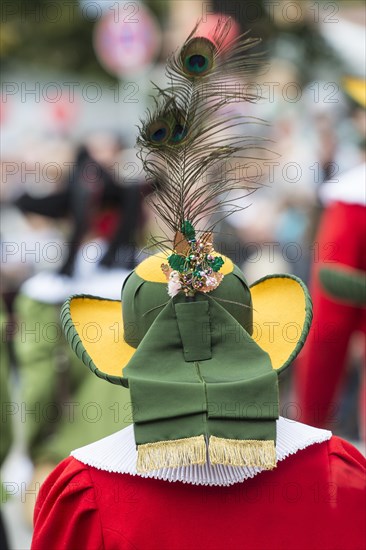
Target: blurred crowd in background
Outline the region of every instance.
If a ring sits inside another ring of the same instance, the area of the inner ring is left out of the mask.
[[[150,236],[160,229],[145,200],[151,192],[135,149],[138,123],[151,102],[152,82],[163,85],[165,58],[184,42],[198,19],[209,25],[221,14],[233,17],[235,34],[248,32],[263,39],[256,51],[262,54],[268,67],[236,85],[257,97],[237,113],[267,122],[250,126],[254,136],[267,139],[271,153],[266,160],[249,161],[242,176],[262,185],[257,193],[240,200],[244,209],[221,223],[215,247],[241,267],[250,283],[268,273],[291,272],[311,284],[311,273],[320,261],[337,262],[337,236],[325,242],[317,238],[320,221],[340,186],[349,204],[355,178],[363,186],[365,156],[365,9],[362,1],[324,1],[216,0],[76,1],[19,0],[2,3],[1,55],[3,68],[0,109],[1,141],[1,300],[2,337],[1,374],[2,419],[2,503],[10,548],[27,548],[31,534],[31,517],[37,489],[49,471],[73,449],[119,430],[131,421],[131,410],[119,404],[120,388],[98,382],[69,351],[59,324],[60,305],[72,294],[81,293],[119,299],[123,278],[147,255],[155,252]],[[362,419],[363,341],[360,323],[348,321],[347,350],[338,355],[337,375],[328,396],[327,413],[316,418],[303,417],[297,389],[289,371],[285,386],[283,415],[329,428],[362,447]],[[352,224],[354,215],[349,214],[349,240],[361,240]],[[97,327],[90,326],[90,338],[97,338]],[[362,270],[364,259],[352,266]]]

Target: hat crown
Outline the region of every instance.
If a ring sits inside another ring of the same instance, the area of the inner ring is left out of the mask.
[[[159,314],[169,301],[166,280],[160,269],[162,261],[161,255],[155,255],[143,261],[130,275],[125,281],[122,289],[124,337],[125,341],[134,348],[138,346]],[[253,319],[252,302],[250,290],[242,271],[225,257],[227,271],[222,282],[214,291],[210,292],[210,297],[214,299],[251,335],[253,331]]]

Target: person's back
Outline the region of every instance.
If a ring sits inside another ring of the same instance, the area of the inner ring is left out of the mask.
[[[275,470],[263,472],[228,487],[203,485],[158,479],[147,479],[140,476],[107,471],[103,468],[118,468],[118,461],[111,459],[111,444],[115,449],[114,457],[119,454],[113,441],[104,443],[105,457],[97,443],[74,453],[85,461],[99,463],[97,467],[89,466],[73,457],[64,460],[49,477],[41,490],[35,512],[35,532],[31,550],[65,549],[110,550],[262,550],[270,549],[313,550],[360,550],[365,547],[366,531],[365,459],[353,446],[337,437],[318,443],[314,443],[279,462]],[[325,437],[326,431],[312,429],[319,440]],[[301,425],[291,422],[292,430]]]

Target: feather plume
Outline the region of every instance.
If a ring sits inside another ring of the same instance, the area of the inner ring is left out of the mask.
[[[142,121],[138,140],[139,152],[147,176],[154,188],[151,205],[157,216],[165,222],[174,235],[179,234],[186,220],[196,229],[213,214],[221,214],[225,217],[240,208],[230,199],[230,191],[237,189],[242,190],[244,195],[253,192],[259,185],[249,178],[238,177],[241,167],[250,160],[258,159],[266,148],[260,140],[244,133],[251,123],[266,123],[262,120],[230,114],[226,106],[241,101],[257,101],[257,96],[238,90],[238,80],[253,73],[262,63],[259,54],[247,52],[259,44],[260,40],[243,35],[228,43],[226,39],[230,30],[230,19],[221,19],[208,37],[200,35],[198,23],[179,51],[170,57],[167,63],[166,73],[169,83],[165,89],[156,87],[158,95],[153,109],[148,110],[146,118]],[[214,226],[206,226],[205,230],[212,230]]]

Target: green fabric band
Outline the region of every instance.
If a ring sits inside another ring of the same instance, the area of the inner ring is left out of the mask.
[[[205,395],[203,385],[199,383],[191,383],[183,382],[178,385],[176,382],[171,382],[152,380],[136,380],[132,378],[129,382],[134,404],[133,411],[134,423],[150,422],[183,416],[202,413],[205,400]],[[163,398],[163,407],[161,400]]]
[[[184,296],[178,295],[161,310],[155,323],[151,325],[124,371],[124,375],[129,386],[133,405],[133,415],[136,443],[140,445],[148,443],[189,438],[201,435],[221,437],[239,440],[258,439],[275,440],[275,421],[278,416],[278,389],[277,374],[273,370],[269,356],[254,341],[242,326],[215,299],[203,294],[197,294],[195,302],[187,302]]]
[[[174,307],[183,348],[184,358],[186,362],[195,361],[201,361],[211,359],[212,355],[211,346],[211,337],[209,317],[209,305],[207,301],[195,302],[177,303]]]
[[[167,284],[146,281],[137,275],[136,272],[132,272],[125,281],[122,290],[124,334],[125,341],[136,349],[153,323],[170,300],[167,291]],[[210,293],[210,297],[214,299],[226,309],[238,324],[242,326],[251,335],[253,328],[252,305],[250,290],[242,272],[235,266],[233,272],[225,277],[217,289]]]
[[[229,382],[211,384],[207,384],[208,412],[208,418],[219,418],[223,419],[230,418],[239,420],[242,419],[249,419],[255,420],[262,419],[277,419],[279,415],[278,404],[278,379],[276,371],[272,371],[248,380],[233,382]]]

